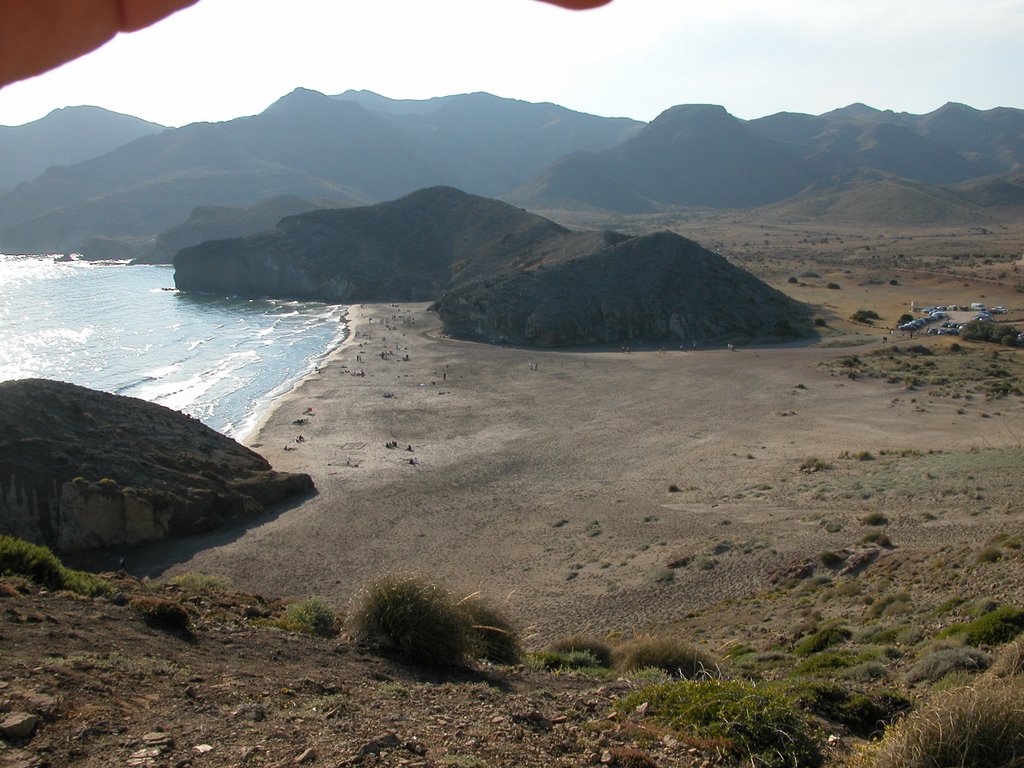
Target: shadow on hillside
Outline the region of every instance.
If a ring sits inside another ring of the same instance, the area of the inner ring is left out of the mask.
[[[725,341],[687,342],[680,344],[678,340],[638,340],[607,344],[588,344],[557,346],[539,346],[513,343],[502,340],[489,341],[485,339],[462,334],[446,333],[442,338],[450,341],[534,353],[571,353],[648,352],[696,352],[728,349],[731,345]],[[825,336],[813,328],[800,337],[786,339],[774,337],[764,341],[755,340],[747,342],[738,340],[732,346],[738,349],[766,349],[810,347],[823,341]],[[422,335],[432,339],[439,338],[425,331]]]
[[[307,494],[295,497],[267,510],[261,515],[231,523],[219,529],[206,533],[170,539],[127,547],[114,547],[63,556],[64,561],[71,567],[97,572],[119,570],[123,558],[125,571],[137,578],[156,578],[173,566],[188,561],[201,551],[230,544],[251,530],[274,520],[281,515],[299,507],[318,494],[315,490]]]

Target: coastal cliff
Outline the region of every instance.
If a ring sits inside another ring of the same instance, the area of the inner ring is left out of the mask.
[[[790,338],[808,333],[807,309],[721,257],[676,234],[664,232],[636,237],[609,231],[571,231],[547,219],[506,204],[446,187],[435,187],[383,204],[340,210],[323,210],[284,218],[274,230],[244,238],[208,242],[180,251],[175,258],[175,283],[180,290],[248,296],[312,299],[345,303],[384,301],[433,301],[448,333],[476,339],[550,346],[647,341],[671,343],[719,343]]]
[[[40,379],[0,382],[0,531],[66,552],[132,544],[216,529],[227,522],[259,515],[269,505],[314,488],[309,475],[275,472],[263,457],[185,415],[145,401],[100,392],[66,383]]]

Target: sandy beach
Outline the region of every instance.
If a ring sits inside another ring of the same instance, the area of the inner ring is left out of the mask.
[[[1007,401],[995,418],[966,420],[955,401],[930,399],[879,380],[840,377],[819,365],[851,350],[811,346],[693,350],[543,350],[506,348],[445,338],[426,304],[352,306],[349,313],[350,337],[315,373],[283,398],[247,442],[279,469],[312,474],[318,494],[243,529],[200,537],[154,552],[162,576],[196,570],[225,576],[241,589],[276,595],[317,595],[344,609],[363,583],[386,572],[413,571],[429,574],[461,592],[483,591],[529,627],[534,644],[575,631],[626,632],[674,621],[691,611],[766,589],[773,573],[826,548],[839,549],[855,542],[855,520],[871,502],[852,494],[842,505],[799,465],[808,457],[940,447],[948,451],[1019,444],[1018,434],[1002,425],[1020,423],[1020,404]],[[917,514],[894,514],[889,532],[907,546],[937,545],[989,522],[952,513],[925,526]],[[856,485],[862,462],[837,462],[828,486]],[[889,513],[913,512],[918,500],[910,497],[885,501]],[[877,337],[854,351],[860,354],[883,341]],[[827,518],[843,525],[822,527]]]

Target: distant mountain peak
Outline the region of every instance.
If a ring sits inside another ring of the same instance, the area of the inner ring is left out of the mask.
[[[856,102],[844,107],[826,113],[822,116],[837,120],[843,119],[852,120],[876,120],[882,115],[887,113],[892,114],[891,110],[882,111],[861,102]]]
[[[331,101],[330,97],[318,91],[301,87],[298,87],[276,101],[264,110],[263,114],[271,114],[303,109],[313,105],[320,105]]]

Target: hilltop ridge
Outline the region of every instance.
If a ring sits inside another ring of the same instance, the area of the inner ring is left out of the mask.
[[[183,249],[175,258],[175,281],[179,290],[322,300],[346,303],[374,301],[433,301],[447,332],[470,338],[545,346],[620,343],[654,339],[669,343],[724,343],[738,340],[791,338],[807,334],[805,308],[719,256],[678,235],[666,232],[637,236],[594,230],[574,231],[510,205],[448,187],[435,187],[372,206],[311,212],[285,218],[270,232]]]

